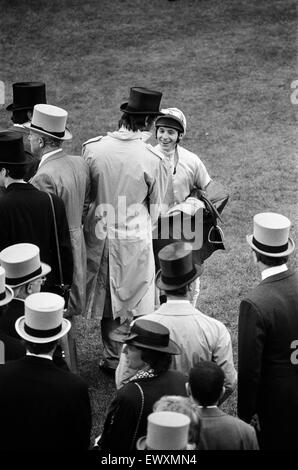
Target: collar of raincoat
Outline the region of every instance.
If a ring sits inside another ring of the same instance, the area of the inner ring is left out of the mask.
[[[147,131],[137,131],[135,132],[131,130],[129,130],[122,126],[118,131],[110,132],[107,133],[109,136],[120,140],[136,140],[140,139],[144,141],[145,142],[152,136],[151,132]]]

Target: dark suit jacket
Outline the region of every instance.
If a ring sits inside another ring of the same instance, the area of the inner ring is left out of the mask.
[[[25,356],[26,354],[26,350],[24,346],[21,341],[8,335],[0,329],[0,342],[2,342],[4,346],[4,362],[15,360]]]
[[[58,368],[50,360],[33,356],[27,356],[19,360],[10,362],[0,366],[0,414],[1,418],[0,435],[0,450],[47,450],[51,451],[72,449],[77,451],[82,450],[87,450],[89,446],[91,423],[91,412],[87,386],[81,378],[71,373]]]
[[[52,267],[52,271],[47,277],[47,285],[48,289],[55,284],[60,284],[58,264],[53,218],[49,196],[45,192],[37,190],[32,184],[16,183],[9,185],[4,194],[0,199],[0,250],[16,243],[24,243],[24,242],[36,244],[40,249],[40,257],[42,261],[48,264]],[[73,261],[69,230],[64,205],[61,199],[57,195],[52,195],[56,217],[61,257],[62,267],[65,284],[71,284],[73,273]]]
[[[102,450],[122,450],[127,451],[135,449],[136,442],[138,438],[146,435],[147,429],[147,417],[152,411],[154,403],[164,395],[177,395],[186,396],[185,384],[188,379],[181,372],[170,370],[153,378],[140,379],[135,382],[130,382],[122,387],[117,393],[116,397],[110,405],[104,426],[100,445]],[[141,408],[142,398],[141,393],[136,383],[140,385],[143,391],[144,397],[144,404],[142,413],[141,414],[142,406]]]
[[[241,420],[232,416],[228,415],[218,408],[200,408],[200,432],[199,437],[198,450],[258,450],[259,448],[255,431],[253,427]]]
[[[298,415],[298,369],[297,352],[298,328],[298,272],[288,271],[271,276],[261,282],[240,305],[238,346],[239,350],[238,365],[239,372],[238,379],[238,416],[248,422],[256,412],[259,416],[261,427],[260,444],[261,448],[270,449],[297,449],[298,445],[297,429]]]

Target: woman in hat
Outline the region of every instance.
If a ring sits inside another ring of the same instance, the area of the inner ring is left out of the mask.
[[[154,403],[164,395],[172,394],[186,396],[185,388],[186,378],[182,373],[170,370],[171,355],[180,354],[180,350],[176,343],[169,338],[169,330],[160,324],[142,319],[137,319],[132,325],[130,333],[125,341],[125,353],[130,364],[137,372],[124,387],[119,390],[116,397],[110,405],[105,422],[103,432],[99,442],[99,447],[103,450],[135,450],[137,439],[146,434],[147,418],[152,411]]]

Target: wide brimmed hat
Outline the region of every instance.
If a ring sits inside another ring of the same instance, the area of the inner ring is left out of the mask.
[[[190,418],[184,414],[170,411],[162,411],[160,412],[155,412],[150,414],[147,419],[147,435],[138,439],[137,444],[137,450],[186,450],[188,442],[188,434],[190,423]]]
[[[34,158],[30,152],[28,152],[24,149],[23,138],[20,133],[8,130],[0,131],[0,164],[19,165],[26,165],[32,163],[34,160]]]
[[[5,269],[6,275],[6,284],[11,287],[18,287],[32,281],[45,276],[51,271],[51,267],[48,265],[40,261],[40,251],[38,246],[28,243],[21,243],[19,244],[11,245],[0,252],[0,264]]]
[[[119,107],[122,112],[131,114],[160,115],[161,113],[159,110],[160,103],[162,96],[162,92],[156,91],[141,87],[131,87],[130,92],[129,101],[124,103]]]
[[[166,246],[159,251],[158,256],[161,269],[157,272],[156,279],[156,284],[159,289],[169,291],[174,290],[186,286],[202,274],[203,270],[203,265],[198,265],[193,263],[193,252],[191,243],[181,242],[175,242]]]
[[[5,108],[9,111],[28,110],[33,109],[34,105],[42,103],[46,103],[46,92],[45,83],[41,82],[17,82],[12,85],[13,89],[13,103]]]
[[[25,315],[21,317],[16,321],[15,326],[17,332],[24,340],[36,343],[46,343],[55,341],[67,334],[71,327],[71,322],[63,317],[63,311],[65,302],[63,297],[53,293],[45,292],[39,292],[41,293],[30,294],[25,300]]]
[[[14,295],[13,290],[5,284],[5,270],[4,268],[0,266],[0,306],[6,305],[7,304],[13,299]]]
[[[144,349],[148,349],[155,350],[170,354],[177,355],[181,354],[181,351],[179,347],[175,342],[170,339],[170,334],[168,328],[156,322],[142,319],[138,319],[133,322],[129,335],[122,342],[133,345]]]
[[[32,119],[31,122],[28,122],[23,125],[24,129],[26,129],[36,133],[54,138],[58,140],[65,141],[72,139],[72,135],[66,127],[66,123],[68,115],[67,111],[61,108],[54,106],[46,104],[38,104],[34,106]]]
[[[295,250],[295,242],[289,237],[289,233],[291,224],[290,220],[286,217],[277,213],[267,212],[269,213],[260,213],[255,215],[253,219],[253,234],[246,237],[248,244],[256,251],[261,254],[271,257],[281,257],[290,255]]]

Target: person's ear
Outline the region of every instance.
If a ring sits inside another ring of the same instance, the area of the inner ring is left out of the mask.
[[[219,400],[219,404],[221,400],[225,393],[226,389],[225,385],[224,387],[223,385]]]
[[[187,395],[188,396],[190,397],[191,395],[191,391],[190,387],[189,382],[186,382],[185,387]]]
[[[32,283],[28,283],[26,287],[26,291],[28,295],[32,294],[33,292],[33,288]]]

